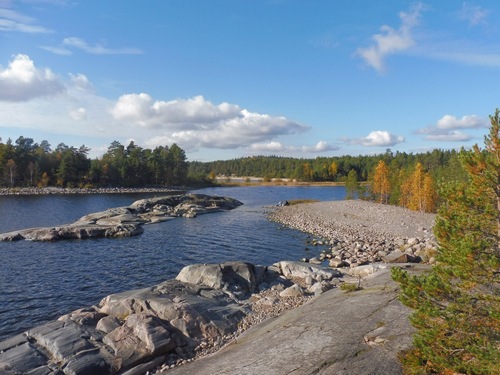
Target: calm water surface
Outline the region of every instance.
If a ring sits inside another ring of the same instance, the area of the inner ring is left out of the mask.
[[[106,295],[126,290],[150,286],[175,276],[185,265],[202,262],[209,263],[240,260],[267,265],[283,259],[298,259],[304,256],[315,256],[309,252],[318,250],[306,250],[306,234],[294,230],[284,229],[266,219],[267,207],[283,200],[311,198],[325,201],[343,199],[345,195],[344,187],[236,187],[232,188],[209,188],[196,191],[201,193],[233,197],[242,201],[244,205],[232,211],[199,216],[193,219],[178,218],[164,223],[145,226],[145,232],[137,237],[118,239],[75,240],[47,243],[26,241],[7,243],[0,242],[0,340],[79,308],[96,304]],[[101,211],[113,207],[127,206],[136,200],[154,196],[158,194],[111,194],[107,195],[41,196],[0,196],[0,233],[29,227],[57,225],[72,222],[89,213]]]

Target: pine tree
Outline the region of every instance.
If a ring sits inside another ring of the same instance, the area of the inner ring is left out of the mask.
[[[439,210],[434,230],[439,244],[437,263],[427,275],[412,276],[398,268],[393,268],[393,278],[401,283],[401,301],[415,310],[410,320],[417,330],[414,339],[414,348],[402,357],[406,367],[405,372],[411,374],[499,374],[500,360],[500,136],[499,111],[497,110],[491,121],[490,133],[485,139],[485,149],[481,150],[477,145],[470,151],[462,151],[461,160],[468,175],[468,182],[449,182],[441,187],[442,204]]]
[[[353,169],[352,169],[350,170],[349,170],[345,185],[346,189],[346,197],[345,197],[347,200],[354,199],[357,197],[360,189],[360,185],[358,180],[358,176],[357,172]]]

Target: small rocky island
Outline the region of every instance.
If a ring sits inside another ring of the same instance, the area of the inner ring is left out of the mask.
[[[114,238],[135,236],[144,233],[143,225],[162,222],[178,217],[185,217],[192,218],[202,214],[234,209],[244,203],[228,197],[211,196],[203,194],[180,194],[139,200],[126,207],[113,208],[100,212],[87,215],[81,218],[74,223],[51,227],[24,229],[7,233],[0,234],[0,241],[16,241],[20,240],[43,241],[54,241],[72,239],[101,238],[103,237]]]

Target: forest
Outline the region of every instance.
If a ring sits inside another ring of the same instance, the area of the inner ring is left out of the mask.
[[[461,152],[454,150],[435,150],[418,154],[399,152],[394,153],[389,148],[384,154],[365,156],[318,157],[314,159],[303,159],[273,156],[255,156],[224,161],[204,162],[189,162],[188,175],[214,179],[218,176],[250,176],[261,177],[266,181],[273,179],[289,179],[308,182],[344,182],[347,189],[347,198],[362,198],[396,205],[423,212],[435,212],[439,202],[437,187],[440,181],[465,181],[466,174],[459,160]]]
[[[347,198],[364,198],[426,212],[435,212],[439,202],[437,187],[440,180],[449,181],[464,180],[466,176],[459,160],[460,152],[453,150],[438,150],[417,154],[401,152],[394,153],[389,149],[383,154],[364,156],[319,157],[311,159],[271,156],[259,156],[209,162],[187,161],[185,151],[176,144],[149,149],[138,146],[132,141],[126,146],[116,141],[112,142],[103,157],[92,159],[88,157],[89,148],[83,145],[78,148],[60,143],[54,150],[46,140],[37,144],[33,139],[21,136],[15,141],[8,139],[5,143],[0,140],[0,187],[45,187],[49,186],[89,188],[100,187],[196,186],[214,184],[217,176],[246,176],[263,177],[265,182],[274,179],[289,179],[308,182],[334,182],[345,183],[347,190]]]
[[[131,142],[125,146],[116,141],[112,142],[107,151],[101,158],[91,159],[87,156],[90,149],[83,145],[78,148],[60,143],[52,150],[51,145],[45,140],[38,144],[33,139],[21,136],[14,142],[10,139],[3,143],[0,138],[0,186],[9,187],[45,187],[49,186],[68,187],[132,187],[157,186],[178,186],[188,183],[187,174],[188,167],[184,150],[175,144],[168,146],[159,146],[152,150],[140,147]]]

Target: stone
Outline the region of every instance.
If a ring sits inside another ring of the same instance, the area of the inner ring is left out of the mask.
[[[381,258],[386,263],[407,263],[408,261],[408,254],[404,253],[399,250],[397,250]]]
[[[280,297],[300,297],[304,295],[304,292],[300,286],[296,284],[293,285],[280,292]]]
[[[295,277],[304,279],[308,276],[310,276],[315,280],[319,281],[324,280],[329,280],[335,277],[340,277],[341,273],[335,270],[327,269],[320,266],[307,263],[299,262],[286,261],[282,261],[275,264],[280,269],[282,274],[285,278],[290,279]]]
[[[218,289],[230,292],[240,298],[254,291],[264,274],[265,269],[246,262],[227,262],[220,264],[195,264],[184,267],[177,276],[176,280],[187,283],[205,286],[214,289]]]
[[[348,274],[352,276],[366,277],[382,269],[387,267],[382,265],[376,264],[369,264],[367,265],[363,265],[351,268],[347,271]]]
[[[13,374],[25,374],[34,369],[46,367],[48,358],[45,356],[33,346],[27,342],[25,343],[14,347],[4,352],[0,353],[0,371],[3,365],[5,369],[11,369]]]
[[[106,316],[102,318],[97,322],[96,329],[102,332],[107,333],[108,333],[114,330],[120,326],[121,324],[120,320],[114,316]]]
[[[91,349],[96,349],[86,337],[89,334],[76,324],[70,321],[66,321],[62,326],[52,326],[55,328],[45,331],[30,331],[30,336],[36,339],[37,345],[43,347],[52,357],[58,361],[62,361],[74,354]],[[50,323],[44,326],[49,327]]]

